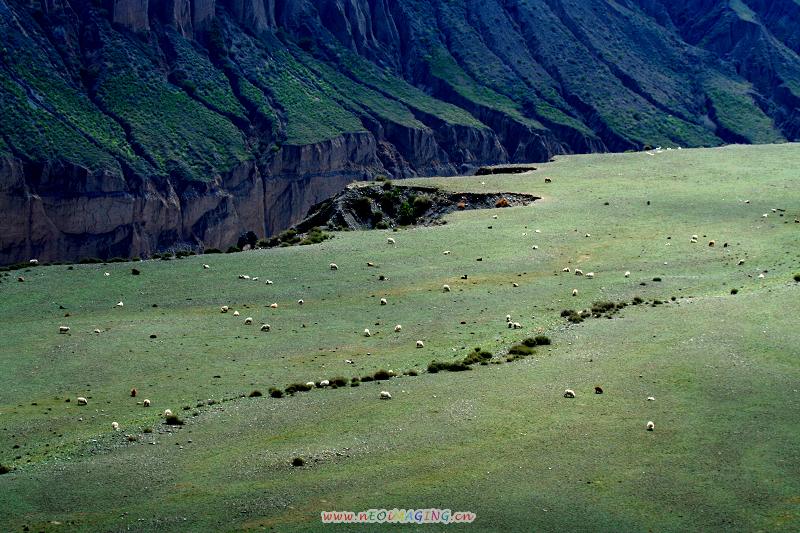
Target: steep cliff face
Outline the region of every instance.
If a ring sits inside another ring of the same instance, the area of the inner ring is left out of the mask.
[[[348,181],[383,174],[396,177],[467,172],[482,164],[548,160],[553,154],[639,148],[647,144],[705,146],[729,142],[773,142],[800,137],[800,64],[796,26],[800,12],[794,0],[686,1],[638,0],[610,3],[603,0],[227,0],[0,0],[0,111],[0,262],[145,255],[174,246],[228,247],[243,230],[263,236],[283,230],[304,215],[308,207],[339,191]]]

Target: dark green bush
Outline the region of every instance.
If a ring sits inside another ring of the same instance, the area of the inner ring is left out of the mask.
[[[445,362],[433,361],[428,365],[427,369],[429,373],[437,373],[440,371],[449,371],[454,372],[471,370],[469,369],[471,368],[462,361],[454,362]]]
[[[385,221],[381,220],[375,224],[375,228],[378,229],[387,229],[389,228],[389,224]]]
[[[513,345],[509,350],[509,354],[514,355],[518,355],[525,356],[530,355],[535,353],[534,349],[523,344]]]
[[[800,273],[796,273],[793,277],[794,281],[796,282],[800,282]]]
[[[223,252],[222,251],[216,248],[210,248],[204,250],[204,254],[220,254]]]
[[[280,389],[273,387],[269,388],[269,393],[272,398],[282,398],[284,394]]]
[[[379,369],[381,370],[376,371],[373,377],[375,381],[379,381],[388,380],[392,378],[392,374],[390,374],[387,370],[383,369]]]
[[[370,382],[374,381],[374,380],[373,376],[367,375],[365,376],[363,376],[360,381],[363,382]]]
[[[285,388],[285,393],[292,395],[298,392],[306,392],[311,390],[312,386],[308,385],[305,383],[294,383]]]
[[[226,251],[225,253],[229,254],[232,253],[237,253],[242,251],[241,248],[240,248],[236,246],[230,246]]]
[[[634,305],[638,305],[644,303],[644,301],[640,296],[639,298],[638,296],[633,298],[632,303]]]
[[[178,426],[183,425],[184,421],[181,419],[175,414],[171,414],[171,415],[165,417],[165,422],[167,425]]]
[[[292,466],[297,467],[301,467],[305,465],[305,460],[301,457],[294,457],[292,461]]]
[[[346,386],[349,380],[347,378],[340,376],[338,376],[331,379],[330,382],[332,386],[341,387],[342,387]]]
[[[472,353],[465,357],[462,364],[469,365],[486,362],[492,358],[492,352],[484,351],[477,347]]]
[[[249,397],[260,397],[264,395],[258,390],[253,390],[249,395]]]
[[[0,465],[0,475],[6,474],[12,471],[11,467],[1,464]]]
[[[738,294],[738,289],[734,288],[732,289],[731,289],[730,293],[731,295],[735,295]]]

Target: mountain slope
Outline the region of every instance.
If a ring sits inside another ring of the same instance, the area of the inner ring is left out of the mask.
[[[727,142],[776,142],[800,138],[800,44],[793,29],[800,16],[796,1],[738,1],[420,0],[47,0],[24,2],[0,0],[0,110],[0,261],[145,255],[174,246],[227,247],[245,229],[265,237],[299,220],[312,205],[340,190],[349,181],[382,174],[398,177],[465,172],[480,164],[546,160],[559,153],[638,149],[648,145],[714,146]]]

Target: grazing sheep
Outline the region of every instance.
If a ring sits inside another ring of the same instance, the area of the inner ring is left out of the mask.
[[[380,301],[380,305],[387,305],[388,303],[387,299],[385,298],[381,298]]]
[[[143,406],[146,407],[150,407],[151,405],[151,401],[148,399],[144,399],[143,402]]]
[[[568,267],[566,267],[562,269],[562,272],[566,273],[570,273],[571,271],[572,270]]]
[[[320,381],[319,385],[321,386],[319,387],[326,387],[330,385],[330,384],[329,380],[325,379],[325,380]]]
[[[403,327],[399,324],[395,326],[394,331],[397,332],[401,332],[402,328]]]
[[[110,274],[109,272],[105,272],[104,275],[105,276],[107,277],[111,275]]]
[[[369,329],[365,328],[363,334],[366,337],[371,337],[371,333]]]
[[[130,396],[132,397],[136,397],[138,393],[137,389],[136,388],[132,388],[130,391]]]
[[[595,394],[603,394],[604,391],[603,391],[602,387],[598,386],[595,386],[594,388]]]
[[[234,311],[233,316],[236,317],[240,316],[240,315],[239,311]]]
[[[270,306],[270,308],[275,309],[279,308],[277,303],[272,303]]]
[[[77,404],[81,406],[84,406],[88,404],[88,400],[84,397],[78,397],[77,400]]]
[[[509,321],[508,323],[507,321],[507,325],[508,329],[511,329],[513,327],[513,323]]]
[[[387,240],[387,244],[394,245],[396,245],[396,242],[394,238],[390,237],[388,237]]]
[[[766,276],[762,273],[760,274],[759,274],[758,278],[760,279],[764,279],[765,277]]]
[[[119,429],[119,423],[115,421],[113,421],[111,425],[113,430],[116,431],[120,430]]]
[[[241,279],[245,280],[249,280],[251,279],[249,275],[243,275]]]
[[[25,282],[25,281],[24,277],[20,276],[17,278],[18,282]]]
[[[316,384],[312,381],[309,381],[308,383],[307,381],[305,385],[309,387],[314,387],[315,385]]]
[[[512,325],[513,329],[522,329],[522,325],[518,322],[514,322],[510,325]]]
[[[654,422],[652,421],[648,421],[646,425],[646,430],[649,431],[653,431],[654,429]]]
[[[566,398],[575,398],[575,392],[571,389],[566,389],[563,396]]]
[[[164,414],[163,414],[165,418],[173,415],[172,411],[169,409],[165,409]]]
[[[544,180],[545,183],[552,183],[552,179],[548,177],[545,177]]]
[[[578,295],[578,291],[577,289],[573,289],[572,294],[572,296],[576,296]]]
[[[101,330],[96,328],[92,331],[96,334],[100,334],[101,332]]]
[[[739,266],[743,265],[745,262],[745,260],[744,259],[740,259],[737,264]]]
[[[253,321],[253,319],[252,317],[248,317],[244,320],[244,324],[247,325],[252,325]]]
[[[585,237],[589,238],[590,236],[591,238],[591,234],[587,233],[586,232]]]
[[[451,287],[449,285],[445,284],[444,283],[443,288],[442,286],[443,292],[451,292]]]
[[[261,328],[260,326],[260,331],[264,332],[268,332],[271,330],[271,326],[268,324],[262,324]]]
[[[540,248],[536,245],[533,245],[532,248],[533,250],[537,250]]]
[[[697,234],[691,236],[691,239],[696,240],[700,239],[699,238]]]
[[[512,285],[512,287],[516,288],[519,287],[519,284],[515,282],[513,282]]]
[[[300,299],[297,301],[298,305],[302,305],[304,304],[304,300],[302,299]]]
[[[462,275],[460,279],[464,280],[468,279],[468,275],[467,274],[463,274],[465,275]]]
[[[766,213],[765,213],[761,216],[764,218],[768,218],[768,214]]]
[[[647,398],[647,401],[655,401],[655,398],[651,396]]]
[[[710,242],[709,240],[708,246],[710,247],[714,247],[716,243],[715,240],[711,240]]]
[[[690,243],[697,243],[698,241],[697,239],[693,238],[690,241]]]
[[[125,304],[121,301],[116,304],[117,307],[123,307],[124,305]]]
[[[416,343],[416,348],[423,348],[424,346],[424,342],[421,340],[417,340]]]
[[[354,361],[349,359],[347,359],[343,361],[347,364],[354,364]]]
[[[203,269],[210,269],[210,265],[206,264],[203,264]]]
[[[624,274],[625,279],[626,278],[629,278],[631,274],[630,271],[626,271]]]
[[[507,314],[505,318],[507,323],[510,323],[512,318],[510,314]]]
[[[498,215],[493,215],[492,218],[494,219],[498,219]]]
[[[271,280],[266,280],[265,284],[268,285],[273,285],[273,281]]]
[[[380,399],[383,400],[388,400],[392,399],[392,398],[391,394],[387,391],[381,391],[380,394]]]
[[[65,334],[69,332],[70,331],[70,327],[66,326],[60,326],[59,329],[59,333],[61,334]]]
[[[30,265],[38,265],[38,259],[30,259],[29,262]]]
[[[334,263],[330,263],[330,270],[338,270],[338,265]]]
[[[443,255],[450,255],[451,253],[451,251],[449,250],[445,250],[443,253]]]
[[[259,279],[259,277],[254,277],[253,276],[252,281],[258,281]]]
[[[229,311],[229,307],[226,305],[225,305],[220,308],[221,313],[227,313]]]
[[[583,276],[584,274],[582,270],[576,268],[575,271],[575,275],[578,276]]]
[[[585,277],[590,279],[594,278],[595,275],[594,272],[590,272],[586,274]]]

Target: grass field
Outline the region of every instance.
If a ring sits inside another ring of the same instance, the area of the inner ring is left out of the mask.
[[[566,157],[523,175],[408,180],[456,191],[505,191],[537,194],[543,198],[528,207],[458,212],[445,225],[388,231],[342,232],[324,244],[141,263],[39,267],[0,278],[0,463],[12,469],[0,477],[0,531],[220,531],[255,530],[300,531],[322,529],[320,511],[439,507],[478,513],[472,525],[404,526],[406,531],[798,531],[800,522],[800,284],[793,280],[800,267],[800,144]],[[479,346],[503,362],[511,344],[542,333],[554,341],[523,360],[453,372],[425,373],[429,361],[456,361]],[[382,368],[421,374],[333,390],[319,389],[276,400],[266,392],[295,382],[369,375]],[[637,296],[650,303],[626,307],[618,315],[571,324],[559,315],[563,309],[581,310],[598,301],[629,302]],[[183,426],[167,427],[161,414],[168,407],[186,421]],[[594,280],[560,272],[566,266],[596,273]],[[324,529],[362,531],[376,526],[324,526]],[[506,328],[505,314],[522,323],[522,331]],[[562,398],[566,387],[576,390],[576,399]],[[381,389],[392,393],[392,401],[378,400]],[[305,467],[290,466],[294,457],[305,458]],[[239,280],[239,273],[260,277],[259,281]],[[219,313],[223,304],[242,314]]]

